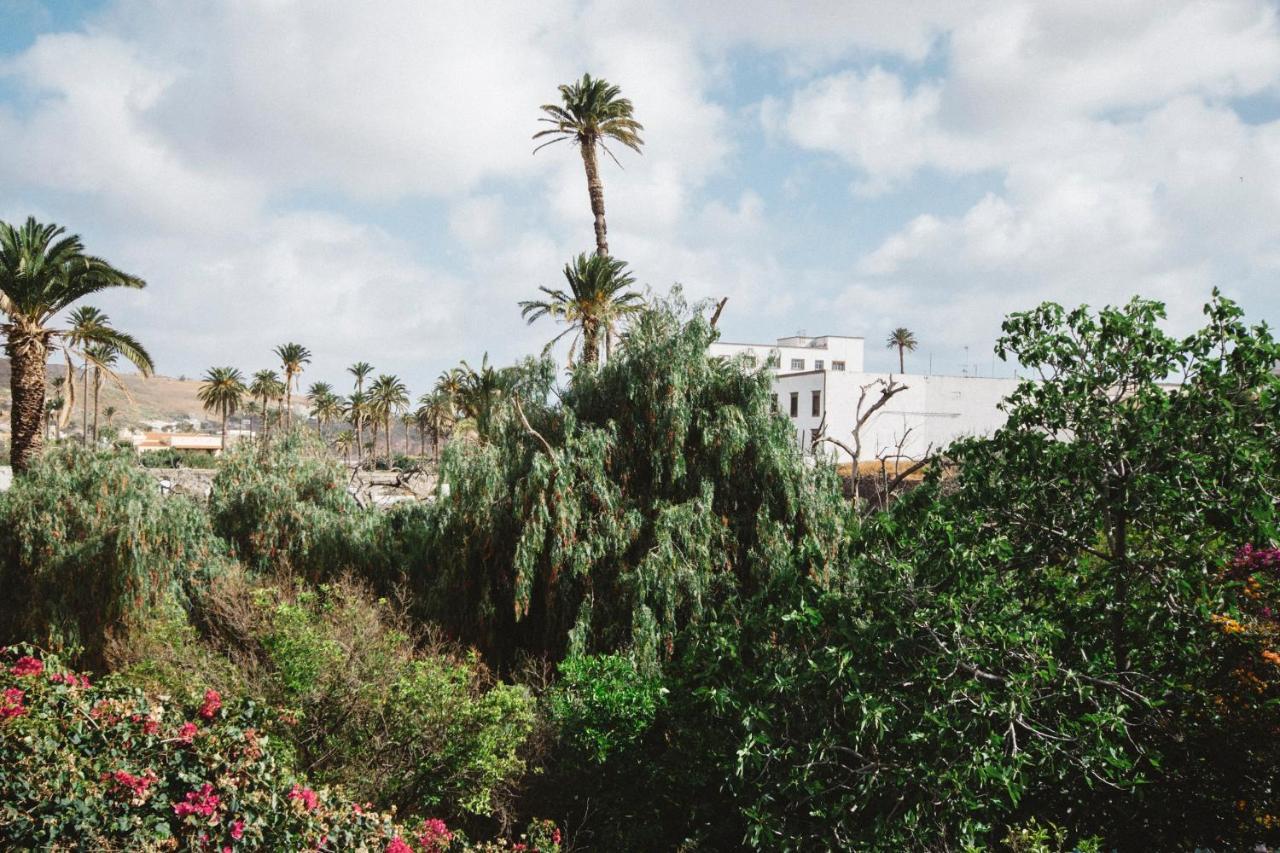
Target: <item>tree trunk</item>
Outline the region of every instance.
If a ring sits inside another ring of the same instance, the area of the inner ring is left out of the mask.
[[[903,345],[899,344],[900,370],[900,374],[905,373],[904,362],[904,349]]]
[[[583,348],[582,353],[582,363],[594,366],[598,365],[599,349],[599,328],[593,320],[584,317],[582,329]]]
[[[355,421],[356,443],[356,458],[357,462],[362,461],[363,453],[362,416],[357,416],[352,419]]]
[[[392,426],[390,418],[389,416],[384,423],[385,441],[388,466],[390,466],[392,457],[391,446],[391,434]]]
[[[7,337],[6,349],[10,362],[11,373],[10,384],[12,409],[11,414],[11,434],[10,463],[15,473],[26,471],[42,451],[43,441],[41,427],[44,414],[45,392],[45,367],[47,359],[47,343],[40,337],[17,336],[11,327],[6,329]]]
[[[98,427],[100,396],[101,378],[100,368],[95,367],[94,372],[94,389],[93,412],[93,443],[96,448],[98,442]]]
[[[221,431],[221,451],[224,455],[226,450],[227,428],[227,411],[225,405],[222,412]]]
[[[286,371],[286,383],[285,406],[282,425],[291,425],[291,398],[292,378],[290,374]]]
[[[83,368],[83,390],[84,398],[82,406],[82,445],[88,446],[89,427],[88,410],[89,400],[88,389],[89,363],[86,358]]]
[[[605,256],[609,254],[603,190],[603,186],[599,174],[595,143],[583,144],[580,148],[587,179],[591,208],[593,213],[597,255]]]

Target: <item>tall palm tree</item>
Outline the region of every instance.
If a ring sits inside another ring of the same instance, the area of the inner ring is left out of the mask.
[[[109,326],[109,320],[106,314],[94,306],[81,305],[72,310],[67,318],[68,328],[65,338],[65,353],[68,375],[72,369],[71,355],[75,353],[81,355],[82,399],[82,432],[81,443],[87,446],[89,435],[89,419],[88,410],[89,400],[90,350],[98,332]],[[75,386],[73,381],[69,388],[71,409],[75,404]],[[73,413],[69,410],[63,414],[68,419]]]
[[[92,359],[94,376],[93,381],[93,417],[92,440],[95,447],[98,442],[98,422],[100,398],[100,392],[103,382],[105,372],[113,376],[112,369],[118,361],[118,352],[112,347],[102,344],[92,344],[86,351]]]
[[[352,364],[346,371],[355,377],[355,391],[363,391],[364,380],[371,374],[374,368],[367,362],[362,361]]]
[[[343,414],[355,429],[355,445],[357,453],[357,462],[361,461],[364,446],[363,437],[363,426],[370,412],[370,399],[368,394],[361,390],[355,390],[343,403]]]
[[[103,413],[108,427],[113,426],[113,418],[119,413],[116,407],[110,405],[104,408]]]
[[[286,343],[276,347],[274,352],[281,361],[284,376],[285,392],[285,418],[290,420],[292,415],[291,404],[292,389],[297,385],[304,365],[310,363],[311,357],[310,351],[298,343]]]
[[[317,420],[317,430],[322,434],[325,425],[341,416],[342,412],[341,400],[331,392],[323,392],[313,399],[312,414]]]
[[[898,349],[900,365],[900,373],[905,373],[904,358],[904,351],[916,351],[918,343],[913,333],[905,327],[900,327],[893,330],[888,337],[886,343],[886,348],[892,349],[896,347]]]
[[[278,375],[274,370],[264,369],[254,373],[248,390],[251,396],[261,400],[262,422],[263,433],[268,432],[268,416],[270,400],[277,398],[282,391],[282,384]]]
[[[248,390],[244,384],[241,372],[234,367],[214,367],[207,371],[197,392],[197,396],[206,411],[218,411],[221,416],[221,442],[222,452],[226,451],[227,420],[240,406]]]
[[[401,412],[409,403],[408,389],[399,378],[393,375],[382,374],[378,377],[370,387],[370,396],[376,416],[381,419],[385,434],[387,458],[391,459],[391,418]]]
[[[356,436],[352,430],[343,430],[334,437],[334,447],[342,452],[345,461],[350,461],[350,451],[356,440]]]
[[[486,353],[478,370],[470,367],[464,360],[460,366],[464,373],[461,388],[455,402],[465,425],[470,427],[480,441],[487,442],[493,437],[497,422],[497,415],[500,405],[511,392],[513,373],[507,369],[497,369],[490,365]]]
[[[569,328],[551,340],[548,347],[573,330],[580,330],[582,338],[582,363],[595,365],[599,358],[599,344],[602,333],[607,339],[620,319],[639,310],[644,299],[638,292],[626,290],[635,283],[625,262],[605,256],[582,254],[565,265],[563,272],[569,291],[540,287],[546,298],[519,302],[522,315],[530,324],[545,315],[567,323]]]
[[[406,410],[401,413],[400,417],[400,421],[404,431],[405,445],[405,456],[411,456],[411,451],[410,441],[411,435],[411,430],[416,423],[414,415]]]
[[[11,437],[10,460],[15,472],[25,472],[40,452],[43,443],[42,424],[45,414],[46,366],[50,349],[65,340],[66,330],[50,327],[54,317],[84,297],[115,287],[144,288],[143,280],[116,269],[103,259],[86,254],[79,236],[62,236],[66,229],[52,224],[41,224],[31,216],[21,228],[0,222],[0,331],[5,335],[5,348],[11,364]],[[95,329],[94,338],[102,344],[121,338],[120,351],[145,373],[151,372],[152,360],[133,339],[114,329]]]
[[[596,148],[603,150],[617,163],[617,159],[606,145],[606,139],[612,139],[639,153],[643,142],[640,133],[644,127],[633,118],[633,104],[621,95],[620,89],[602,79],[594,79],[587,73],[579,81],[559,86],[562,105],[548,104],[540,107],[544,114],[539,120],[553,126],[534,134],[533,138],[553,137],[534,149],[535,153],[543,147],[562,141],[568,141],[578,146],[584,165],[594,223],[597,255],[608,256],[603,185],[600,177]]]
[[[433,458],[438,462],[440,441],[449,431],[456,417],[456,411],[452,398],[438,389],[432,393],[422,396],[419,400],[419,408],[416,413],[420,428],[432,436],[433,450]]]
[[[314,382],[309,388],[307,392],[307,396],[311,404],[310,412],[310,416],[316,418],[317,422],[317,430],[320,431],[323,425],[322,420],[322,416],[318,411],[323,408],[322,404],[325,397],[332,394],[332,387],[329,383],[323,382]]]

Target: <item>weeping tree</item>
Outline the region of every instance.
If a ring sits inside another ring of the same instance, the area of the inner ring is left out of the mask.
[[[833,476],[805,467],[786,422],[772,412],[768,380],[707,355],[715,330],[676,296],[639,316],[618,356],[598,371],[577,372],[557,403],[548,403],[555,370],[547,359],[508,370],[505,393],[493,403],[487,442],[455,442],[446,449],[440,478],[450,489],[431,509],[421,554],[404,562],[433,567],[430,583],[409,578],[424,612],[480,647],[501,667],[520,650],[555,656],[628,649],[647,667],[657,667],[681,645],[684,627],[709,618],[777,575],[821,570],[837,548],[847,511]]]

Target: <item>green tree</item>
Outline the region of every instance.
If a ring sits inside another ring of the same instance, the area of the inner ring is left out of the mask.
[[[621,95],[620,89],[602,79],[594,79],[586,73],[581,80],[559,86],[562,105],[548,104],[540,107],[544,114],[539,120],[553,126],[534,134],[533,138],[552,137],[549,141],[540,144],[535,151],[559,141],[568,141],[578,146],[585,169],[596,238],[596,253],[601,256],[609,255],[603,188],[597,157],[597,147],[617,162],[605,140],[614,140],[639,153],[644,140],[639,136],[644,127],[633,118],[633,104]]]
[[[420,428],[432,437],[433,455],[434,461],[439,462],[440,441],[448,435],[456,418],[456,410],[450,397],[442,391],[437,390],[422,396],[419,400],[419,407],[416,414]]]
[[[387,459],[391,460],[391,420],[406,408],[409,402],[408,390],[404,383],[395,375],[381,374],[370,387],[371,404],[376,416],[381,422],[385,435]]]
[[[347,368],[347,372],[353,375],[355,382],[355,391],[363,391],[364,381],[374,370],[373,366],[367,362],[361,361],[355,363]]]
[[[369,393],[359,390],[352,392],[343,404],[343,414],[355,429],[355,446],[357,450],[357,463],[362,459],[364,447],[363,436],[363,427],[370,415],[372,405]]]
[[[67,330],[50,327],[54,317],[83,298],[113,287],[143,288],[144,281],[117,269],[104,260],[87,254],[78,236],[63,236],[65,228],[50,224],[40,224],[32,216],[19,228],[0,222],[0,324],[11,365],[11,464],[16,472],[24,472],[41,450],[47,361],[51,345],[65,336]],[[97,333],[98,342],[109,343],[122,333],[104,329]],[[141,355],[132,340],[123,352]],[[149,365],[149,358],[140,360]]]
[[[905,327],[900,327],[893,330],[887,338],[886,347],[890,349],[897,348],[899,356],[900,373],[905,373],[904,351],[916,351],[918,343],[913,333]]]
[[[563,272],[569,291],[540,287],[546,299],[521,302],[522,315],[530,324],[541,317],[548,316],[565,322],[570,327],[552,340],[549,346],[571,331],[580,330],[582,338],[582,363],[595,366],[599,359],[599,344],[602,334],[606,342],[606,356],[613,329],[619,320],[640,310],[644,298],[637,292],[626,289],[634,285],[634,279],[627,270],[625,262],[605,256],[580,254],[574,261],[565,265]]]
[[[276,371],[265,369],[254,373],[248,390],[251,396],[261,400],[261,408],[263,432],[267,433],[269,424],[269,402],[284,393],[284,385]]]
[[[281,362],[283,372],[285,400],[284,402],[286,422],[292,422],[292,389],[298,385],[299,379],[305,365],[311,362],[311,354],[308,349],[297,343],[286,343],[276,347],[274,351]]]
[[[226,451],[227,425],[227,418],[237,411],[248,391],[244,384],[241,372],[234,367],[214,367],[207,371],[197,392],[197,396],[206,411],[217,411],[221,418],[222,451]]]

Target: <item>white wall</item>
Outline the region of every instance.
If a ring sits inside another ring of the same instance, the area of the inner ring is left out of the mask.
[[[772,354],[778,356],[778,365],[775,369],[775,373],[789,373],[819,369],[816,362],[821,361],[823,370],[832,370],[833,362],[839,361],[844,363],[846,372],[860,372],[863,367],[864,341],[860,338],[823,336],[815,338],[796,337],[780,339],[774,344],[739,343],[718,341],[710,345],[710,354],[714,356],[732,357],[746,353],[754,356],[756,367],[764,367]],[[793,358],[803,361],[803,367],[795,368],[791,366]]]
[[[1018,380],[906,374],[894,377],[907,388],[897,394],[869,420],[863,429],[861,461],[869,461],[884,453],[896,454],[899,441],[905,436],[902,455],[918,459],[931,444],[935,450],[961,437],[987,434],[1004,424],[1006,415],[997,408],[999,402],[1017,387]],[[778,395],[781,412],[789,417],[790,393],[799,393],[799,414],[792,419],[799,448],[809,450],[811,431],[822,427],[827,435],[852,446],[852,430],[856,421],[861,387],[888,377],[884,374],[828,372],[779,375],[774,380],[774,392]],[[816,389],[822,392],[821,414],[812,416],[810,394]],[[879,387],[870,387],[863,405],[864,412],[879,398]],[[836,451],[839,461],[849,461],[849,455],[828,443],[823,451]]]

